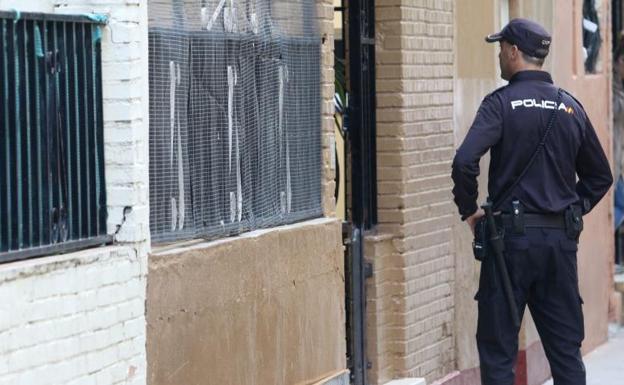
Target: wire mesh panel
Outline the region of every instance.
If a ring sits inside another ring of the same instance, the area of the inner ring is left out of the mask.
[[[211,238],[237,234],[243,231],[297,221],[321,215],[321,158],[320,37],[317,30],[314,2],[307,0],[276,1],[266,0],[222,0],[202,1],[150,0],[149,5],[150,100],[150,227],[154,241],[168,241],[199,236]]]
[[[54,252],[71,250],[94,244],[106,242],[106,208],[103,165],[103,130],[101,84],[100,27],[87,17],[26,13],[0,12],[0,262]]]

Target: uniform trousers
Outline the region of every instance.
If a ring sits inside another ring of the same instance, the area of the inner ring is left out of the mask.
[[[536,326],[550,366],[555,385],[586,385],[585,370],[580,351],[581,344],[584,338],[583,302],[579,292],[577,264],[577,242],[568,238],[563,229],[545,228],[526,228],[524,234],[514,234],[508,229],[505,235],[505,256],[517,307],[521,317],[528,306]],[[517,359],[519,329],[513,325],[498,273],[493,255],[487,255],[481,266],[479,289],[475,298],[478,302],[478,324],[476,337],[480,360],[481,380],[483,385],[514,385],[514,367]]]

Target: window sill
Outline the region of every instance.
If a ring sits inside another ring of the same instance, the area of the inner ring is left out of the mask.
[[[17,279],[23,276],[28,276],[42,274],[46,274],[58,270],[70,268],[75,268],[82,265],[88,265],[105,259],[118,257],[122,258],[126,255],[137,256],[135,251],[131,246],[111,245],[100,247],[87,249],[64,254],[60,254],[0,264],[0,284]]]
[[[231,242],[235,242],[242,239],[255,238],[274,232],[311,226],[322,225],[335,222],[339,222],[340,218],[328,217],[322,217],[292,224],[256,230],[244,233],[236,236],[207,241],[203,239],[198,239],[187,241],[178,242],[166,245],[153,246],[150,255],[159,256],[178,254],[182,252],[198,249],[203,249]]]

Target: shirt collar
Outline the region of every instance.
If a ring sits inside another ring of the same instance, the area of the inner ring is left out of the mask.
[[[551,75],[548,72],[539,70],[526,70],[515,73],[510,80],[510,83],[514,83],[514,82],[531,80],[544,81],[552,84],[553,82]]]

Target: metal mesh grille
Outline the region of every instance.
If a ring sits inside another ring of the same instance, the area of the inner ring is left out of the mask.
[[[202,236],[211,238],[237,234],[243,231],[292,222],[321,215],[320,40],[316,26],[315,4],[308,0],[273,1],[265,0],[157,1],[149,1],[150,100],[150,223],[152,238],[158,242]]]

